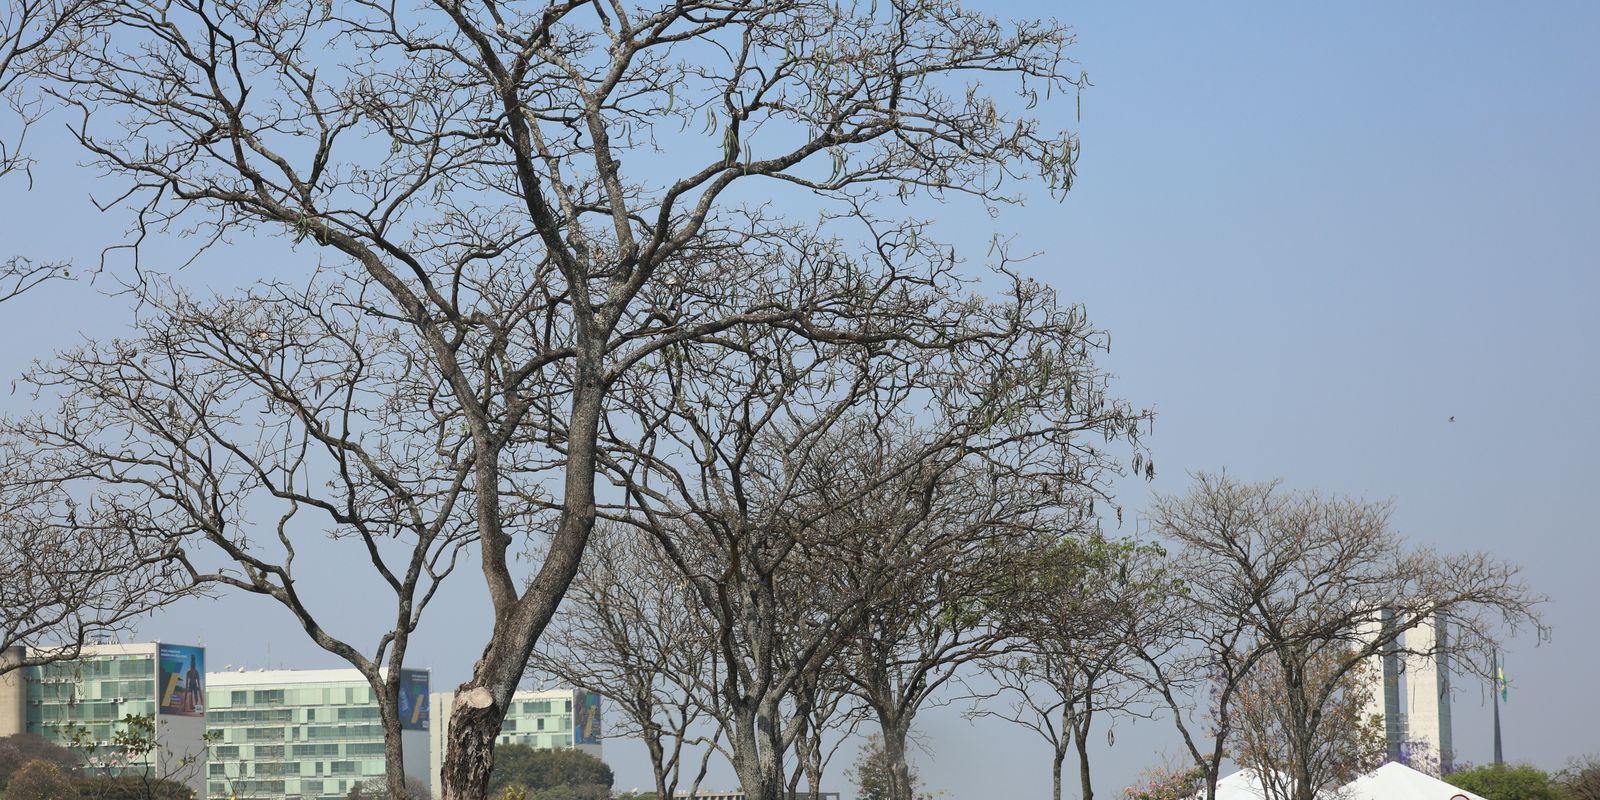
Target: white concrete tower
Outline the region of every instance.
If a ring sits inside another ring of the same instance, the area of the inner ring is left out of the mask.
[[[1400,684],[1402,663],[1397,653],[1398,645],[1391,643],[1380,649],[1379,653],[1372,657],[1368,672],[1371,693],[1366,711],[1367,716],[1376,716],[1382,719],[1386,745],[1386,755],[1389,760],[1398,760],[1404,743],[1408,735],[1406,718],[1402,711]],[[1396,624],[1392,609],[1382,609],[1377,617],[1361,624],[1358,633],[1362,641],[1369,642],[1379,638],[1380,633]]]
[[[1447,652],[1448,632],[1445,619],[1436,616],[1420,623],[1405,634],[1405,649],[1411,653],[1420,653],[1432,655],[1407,655],[1404,659],[1407,729],[1407,740],[1412,746],[1423,745],[1430,756],[1437,757],[1439,770],[1447,770],[1451,764],[1452,744],[1450,708],[1451,703]],[[1422,764],[1413,764],[1414,768],[1423,768]]]

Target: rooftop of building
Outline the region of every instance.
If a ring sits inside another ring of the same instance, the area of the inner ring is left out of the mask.
[[[313,669],[261,669],[251,670],[242,668],[237,670],[206,673],[206,685],[213,688],[265,685],[275,686],[299,684],[344,683],[355,682],[365,684],[367,680],[358,669],[351,668]],[[428,668],[421,668],[414,671],[428,672]]]
[[[563,688],[532,690],[518,690],[512,695],[512,700],[518,702],[532,700],[557,699],[571,699],[574,691],[572,687]],[[442,691],[432,693],[437,695],[454,696],[454,691]]]

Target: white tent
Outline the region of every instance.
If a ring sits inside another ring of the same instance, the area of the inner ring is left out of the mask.
[[[1223,777],[1219,778],[1217,785],[1216,800],[1265,800],[1267,794],[1255,769],[1245,768]],[[1203,788],[1195,798],[1204,798],[1205,792]]]
[[[1388,763],[1336,790],[1320,792],[1319,797],[1328,800],[1487,800],[1480,796],[1398,763]],[[1265,800],[1267,794],[1255,770],[1245,768],[1218,780],[1216,800]],[[1205,796],[1203,790],[1196,798]]]
[[[1485,800],[1485,798],[1403,765],[1391,762],[1341,788],[1335,795],[1339,800]]]

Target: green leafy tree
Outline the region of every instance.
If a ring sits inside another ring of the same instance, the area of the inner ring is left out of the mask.
[[[1552,781],[1549,774],[1531,765],[1485,765],[1455,773],[1444,779],[1451,784],[1484,797],[1488,800],[1565,800],[1560,787]]]
[[[45,760],[34,760],[22,766],[12,777],[5,791],[5,800],[78,800],[78,794],[69,776],[55,763]]]
[[[127,715],[115,724],[109,743],[100,743],[91,730],[82,726],[69,730],[72,749],[85,754],[85,765],[78,769],[77,796],[83,800],[189,800],[195,794],[186,784],[201,775],[206,763],[201,753],[172,751],[158,739],[155,718],[150,715]],[[213,731],[201,737],[208,746],[217,739]]]
[[[0,790],[6,786],[14,774],[24,766],[34,761],[44,761],[54,764],[62,770],[69,772],[77,767],[81,761],[76,753],[33,734],[24,733],[0,737]]]
[[[526,796],[526,800],[613,800],[609,788],[598,784],[587,784],[574,786],[561,785],[531,792]]]
[[[602,760],[581,751],[573,749],[542,750],[523,745],[510,744],[497,748],[490,783],[490,794],[500,794],[510,787],[519,786],[525,789],[529,800],[545,800],[540,794],[548,790],[563,789],[569,794],[590,793],[590,787],[597,787],[603,791],[599,796],[608,798],[614,779],[613,771]]]
[[[892,800],[893,788],[890,758],[879,734],[872,734],[867,740],[852,767],[849,777],[858,786],[858,800]],[[906,774],[911,787],[916,788],[919,782],[916,772],[907,767]]]

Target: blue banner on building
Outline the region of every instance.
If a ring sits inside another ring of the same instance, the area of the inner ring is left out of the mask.
[[[399,712],[401,727],[408,730],[427,730],[429,726],[429,672],[422,670],[401,670],[399,693]]]
[[[157,711],[161,715],[205,717],[204,677],[205,673],[205,657],[203,648],[183,645],[159,644],[158,649],[158,679],[161,692]]]
[[[600,703],[600,697],[596,693],[579,690],[574,693],[575,718],[574,723],[574,735],[575,745],[592,745],[600,743],[602,733]]]

